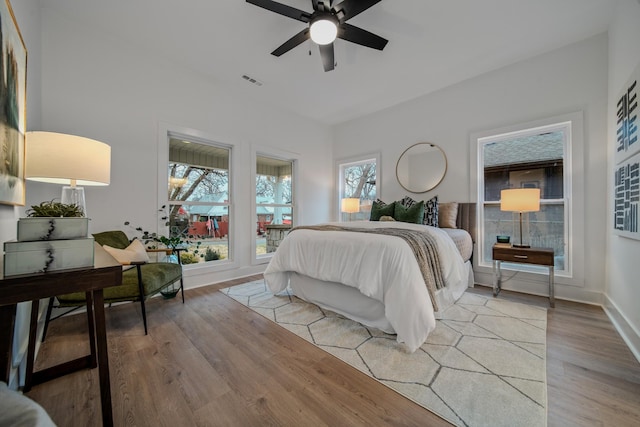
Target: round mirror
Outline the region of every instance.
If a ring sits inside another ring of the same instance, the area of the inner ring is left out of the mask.
[[[443,180],[447,167],[447,162],[445,154],[441,148],[434,144],[430,143],[418,143],[411,146],[405,150],[397,161],[396,170],[396,174],[399,184],[406,190],[415,193],[421,193],[426,192],[436,187]]]

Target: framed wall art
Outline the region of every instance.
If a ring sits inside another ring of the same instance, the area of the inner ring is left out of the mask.
[[[617,234],[628,237],[640,240],[639,226],[640,188],[640,153],[637,154],[617,165],[615,169],[614,186],[614,224]]]
[[[620,93],[618,94],[616,106],[616,132],[615,159],[616,165],[638,152],[640,152],[640,141],[638,137],[638,105],[640,89],[638,85],[640,77],[640,65],[638,65]]]
[[[640,81],[640,64],[637,65],[631,76],[617,96],[616,101],[615,153],[614,188],[614,232],[618,235],[640,240],[639,224],[640,188],[640,143],[638,131],[638,105],[640,89],[638,85]]]
[[[11,7],[9,0],[0,0],[0,43],[2,50],[0,57],[0,65],[3,77],[0,81],[0,203],[12,205],[25,205],[25,142],[26,120],[26,82],[27,52]]]

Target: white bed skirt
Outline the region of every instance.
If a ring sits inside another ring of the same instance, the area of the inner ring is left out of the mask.
[[[330,310],[370,327],[374,327],[386,333],[395,334],[395,330],[385,316],[385,311],[383,303],[364,295],[356,288],[333,282],[323,281],[290,271],[289,284],[293,292],[297,297],[317,305],[324,309]],[[468,279],[436,291],[436,298],[439,309],[443,310],[452,305],[463,294],[467,287],[474,287],[474,277],[471,262],[467,261],[464,265],[468,272]]]

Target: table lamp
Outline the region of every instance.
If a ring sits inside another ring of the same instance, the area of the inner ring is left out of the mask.
[[[111,149],[109,145],[98,141],[83,137],[72,135],[50,132],[35,131],[26,133],[26,147],[25,151],[26,163],[25,176],[28,180],[51,183],[62,184],[61,204],[74,204],[82,209],[85,217],[87,216],[85,197],[83,186],[104,186],[110,184],[110,171]]]
[[[507,189],[501,191],[500,210],[504,211],[519,212],[519,218],[520,244],[514,244],[513,247],[527,248],[531,246],[523,243],[522,228],[522,214],[525,212],[535,212],[540,210],[540,188],[519,188],[517,189]]]
[[[341,212],[350,214],[349,215],[349,219],[351,220],[351,213],[355,213],[360,211],[360,200],[357,198],[343,198],[341,201]]]

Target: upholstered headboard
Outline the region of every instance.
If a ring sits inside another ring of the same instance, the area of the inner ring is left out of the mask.
[[[477,241],[477,234],[476,215],[477,203],[458,203],[458,211],[456,220],[456,224],[457,228],[463,229],[467,231],[471,236],[474,243]]]

